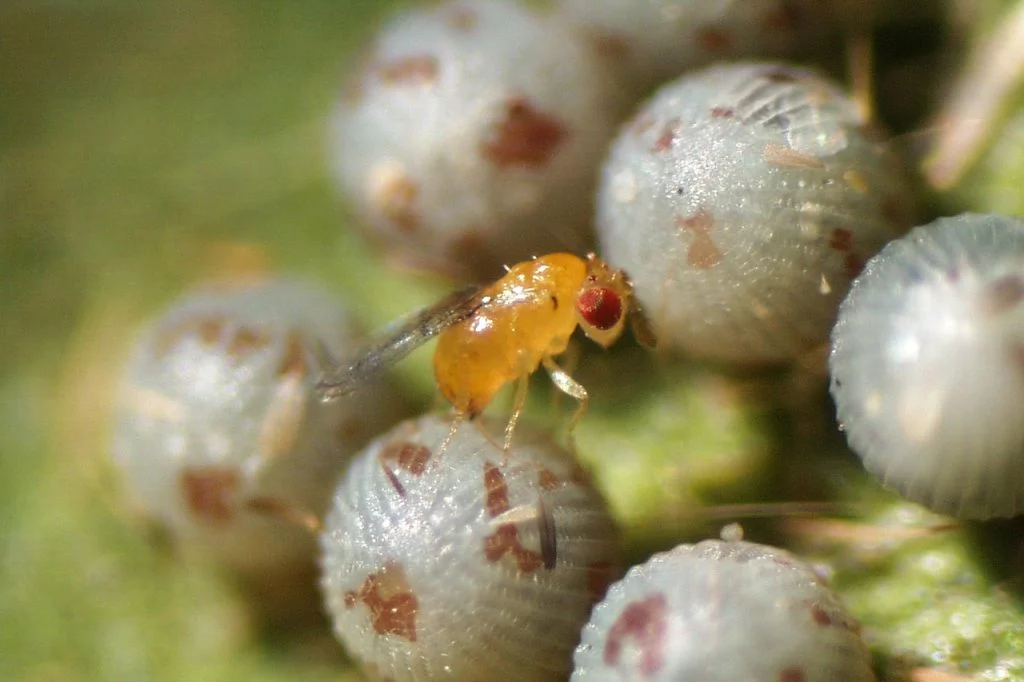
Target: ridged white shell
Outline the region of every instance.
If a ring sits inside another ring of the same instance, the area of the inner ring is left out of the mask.
[[[357,349],[361,342],[352,318],[333,296],[315,286],[294,281],[277,280],[235,288],[199,290],[175,302],[141,333],[123,379],[113,442],[114,459],[127,477],[128,487],[144,508],[180,539],[197,543],[228,566],[261,573],[299,561],[311,562],[315,554],[315,539],[305,530],[245,507],[254,496],[280,501],[301,512],[323,513],[328,505],[336,476],[347,457],[399,418],[401,401],[384,383],[370,383],[354,398],[323,404],[313,387],[321,369],[314,348],[320,342],[340,357]]]
[[[595,608],[576,653],[572,682],[626,682],[636,680],[655,682],[856,682],[874,680],[868,651],[858,632],[859,626],[811,569],[784,550],[747,542],[710,540],[693,545],[682,545],[630,570],[626,577],[611,587],[606,598]]]
[[[839,302],[864,261],[909,226],[912,198],[896,158],[869,130],[850,99],[832,82],[806,70],[778,64],[747,63],[711,67],[665,85],[620,132],[604,168],[599,197],[598,232],[602,257],[628,273],[662,348],[728,363],[755,364],[788,361],[827,341]]]
[[[354,460],[336,494],[322,539],[324,596],[338,636],[350,653],[377,674],[388,680],[564,680],[570,670],[572,652],[591,607],[613,577],[618,557],[617,533],[600,496],[585,482],[575,464],[548,440],[518,429],[505,466],[501,447],[486,438],[475,423],[463,422],[443,453],[438,450],[451,428],[448,418],[427,416],[401,425],[369,447]],[[486,425],[500,436],[503,424]]]
[[[908,499],[942,512],[966,518],[1012,516],[1024,510],[1024,220],[996,215],[965,214],[935,221],[890,244],[869,263],[841,307],[830,358],[833,397],[850,445],[862,458],[867,469]]]
[[[477,0],[409,10],[381,29],[363,64],[358,85],[343,97],[333,118],[332,160],[340,190],[354,207],[371,237],[396,259],[442,271],[488,279],[501,274],[501,266],[554,250],[584,251],[592,240],[593,191],[600,159],[624,107],[599,58],[587,41],[545,14],[510,0]]]

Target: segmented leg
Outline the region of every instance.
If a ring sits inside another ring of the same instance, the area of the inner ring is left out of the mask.
[[[555,363],[551,357],[545,357],[542,362],[552,381],[561,391],[577,400],[579,404],[577,408],[570,419],[568,430],[568,436],[570,448],[575,451],[574,434],[575,426],[586,412],[589,402],[589,396],[585,388]]]
[[[512,413],[506,426],[504,439],[503,452],[503,467],[507,462],[513,433],[518,421],[525,406],[529,383],[529,374],[525,373],[517,380],[513,402]]]

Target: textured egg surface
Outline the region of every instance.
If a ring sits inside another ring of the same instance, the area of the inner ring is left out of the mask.
[[[396,260],[457,275],[490,278],[501,274],[501,266],[557,249],[583,252],[592,241],[593,190],[601,157],[624,108],[620,94],[588,42],[552,17],[508,0],[480,0],[409,10],[381,29],[353,86],[343,97],[334,115],[332,157],[339,188],[355,209],[366,232]]]
[[[1024,220],[998,215],[966,214],[939,219],[897,240],[870,261],[845,300],[832,337],[831,388],[839,418],[852,448],[861,456],[867,469],[908,499],[965,519],[1016,515],[1024,505]]]
[[[337,635],[350,653],[376,675],[393,680],[565,680],[570,668],[572,652],[591,607],[616,573],[619,540],[602,500],[569,457],[548,440],[518,429],[506,463],[502,450],[472,422],[463,422],[445,448],[441,449],[452,423],[446,418],[427,416],[401,425],[369,447],[355,459],[338,490],[322,536],[324,595]],[[500,434],[503,425],[487,422],[487,429]]]
[[[339,357],[356,351],[361,341],[353,319],[337,300],[318,287],[297,281],[275,280],[229,288],[198,290],[177,301],[141,333],[123,379],[114,436],[114,458],[126,476],[129,490],[145,509],[182,539],[197,541],[216,556],[237,568],[261,570],[311,556],[316,545],[305,531],[246,505],[257,499],[311,513],[325,511],[335,479],[346,458],[401,415],[401,400],[382,382],[369,382],[355,397],[323,404],[313,387],[321,368],[316,346],[320,344]]]
[[[874,680],[868,650],[858,633],[859,625],[843,608],[832,591],[804,564],[784,550],[747,542],[710,540],[693,545],[681,545],[630,570],[622,580],[612,585],[606,598],[595,608],[576,653],[573,682],[602,682],[644,680],[655,682],[700,680],[704,682],[857,682]]]
[[[866,259],[909,226],[913,202],[899,163],[877,134],[871,131],[851,100],[832,82],[807,70],[779,64],[745,63],[714,66],[667,84],[621,129],[604,167],[599,196],[598,233],[602,257],[629,274],[662,349],[738,365],[788,361],[827,341],[839,302]]]

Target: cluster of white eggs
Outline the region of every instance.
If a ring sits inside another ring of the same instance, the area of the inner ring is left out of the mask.
[[[555,249],[585,250],[595,218],[599,255],[627,273],[661,350],[738,366],[786,363],[832,340],[832,393],[852,447],[888,486],[939,511],[970,518],[1016,514],[1024,491],[1018,460],[1024,449],[1024,222],[994,216],[962,216],[907,232],[916,213],[908,180],[892,150],[837,85],[815,72],[779,63],[741,62],[693,70],[663,86],[616,131],[635,94],[654,82],[727,56],[787,54],[826,31],[825,4],[810,2],[691,3],[685,0],[561,2],[545,13],[505,0],[466,0],[406,13],[384,28],[333,116],[333,157],[338,183],[372,239],[393,259],[463,276],[494,276],[501,266]],[[114,453],[143,502],[185,539],[197,540],[236,569],[250,571],[312,557],[312,537],[280,521],[302,511],[327,520],[319,546],[325,602],[340,640],[371,676],[396,680],[683,680],[871,680],[870,658],[856,623],[814,571],[783,550],[735,540],[682,545],[619,577],[619,540],[611,513],[583,471],[550,438],[524,432],[505,450],[492,438],[503,427],[486,421],[459,423],[433,416],[403,422],[352,455],[401,416],[401,400],[382,382],[333,402],[320,402],[313,387],[328,358],[351,356],[360,346],[350,318],[326,294],[287,282],[196,295],[175,306],[142,337],[127,375]],[[685,17],[693,28],[687,40],[675,39]]]

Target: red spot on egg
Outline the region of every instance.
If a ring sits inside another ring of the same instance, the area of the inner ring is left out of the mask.
[[[722,258],[722,254],[710,236],[710,231],[714,224],[714,219],[706,209],[701,208],[694,214],[685,218],[678,219],[677,224],[682,228],[692,233],[692,240],[688,248],[687,259],[689,265],[699,269],[708,269],[718,264]]]
[[[607,330],[613,328],[621,321],[623,313],[623,305],[621,297],[616,291],[605,287],[592,287],[585,290],[577,297],[576,306],[581,318],[588,324],[600,330]]]
[[[382,82],[388,85],[401,85],[430,84],[436,80],[439,72],[439,64],[437,58],[431,55],[413,55],[389,61],[377,66],[377,72]]]
[[[239,483],[239,474],[236,469],[222,466],[204,466],[202,467],[190,467],[183,470],[180,476],[180,483],[188,509],[194,515],[215,524],[225,524],[234,517],[233,497]]]
[[[534,108],[526,99],[516,97],[506,103],[502,118],[493,134],[482,143],[481,150],[484,157],[490,160],[500,167],[539,167],[547,164],[568,134],[567,128],[561,121]]]
[[[367,577],[357,591],[347,591],[344,595],[344,602],[347,608],[352,608],[361,601],[369,608],[372,628],[379,635],[394,635],[415,643],[417,638],[416,627],[416,618],[418,611],[418,599],[412,591],[402,566],[395,562],[388,562],[382,570]]]
[[[485,505],[489,516],[495,517],[509,510],[508,488],[504,476],[498,466],[485,461],[484,469]]]
[[[717,106],[712,108],[710,113],[712,118],[727,119],[734,118],[735,112],[732,108]]]
[[[678,119],[673,118],[665,124],[660,135],[654,143],[652,150],[655,153],[661,153],[670,150],[676,137],[676,130],[679,123]]]
[[[430,449],[423,445],[409,442],[388,443],[382,450],[380,456],[383,461],[395,461],[401,469],[415,476],[421,476],[425,471],[431,455]]]
[[[431,456],[430,450],[423,445],[407,442],[392,442],[383,447],[378,456],[379,463],[390,484],[402,498],[406,496],[406,490],[389,464],[394,461],[399,468],[415,476],[420,476],[425,472],[427,464]]]
[[[484,539],[484,548],[486,559],[492,563],[498,562],[507,554],[511,555],[515,562],[519,573],[531,573],[536,571],[545,564],[544,558],[540,553],[525,549],[521,543],[516,525],[512,523],[500,524],[495,532]]]
[[[631,644],[637,649],[637,656],[629,658],[635,659],[638,672],[645,676],[653,676],[660,672],[664,664],[664,646],[667,629],[666,616],[669,608],[663,594],[654,594],[648,598],[630,603],[623,611],[610,629],[604,650],[603,659],[606,665],[617,665],[622,655],[624,647]]]

